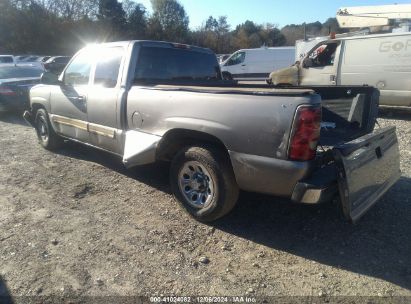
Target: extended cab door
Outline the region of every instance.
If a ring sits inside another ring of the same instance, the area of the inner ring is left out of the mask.
[[[301,64],[300,75],[300,85],[337,85],[337,76],[341,45],[340,41],[332,41],[330,42],[323,42],[319,44],[310,51]]]
[[[102,49],[100,47],[96,53],[96,63],[92,78],[90,89],[88,93],[88,99],[87,103],[90,140],[93,145],[118,154],[122,154],[121,132],[121,101],[125,92],[125,88],[121,88],[121,78],[125,55],[125,46],[110,46]]]
[[[50,98],[51,106],[51,111],[50,118],[55,130],[65,136],[84,142],[89,142],[89,136],[87,128],[87,93],[89,86],[91,68],[93,63],[92,54],[85,49],[77,54],[69,64],[64,72],[61,76],[62,84],[51,86]]]

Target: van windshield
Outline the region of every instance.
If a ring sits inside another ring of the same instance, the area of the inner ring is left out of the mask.
[[[215,54],[193,50],[189,48],[141,47],[139,54],[139,58],[136,66],[134,83],[152,81],[159,82],[201,80],[221,80],[221,73]]]
[[[14,61],[13,62],[13,57],[9,56],[0,56],[0,63],[13,63]]]

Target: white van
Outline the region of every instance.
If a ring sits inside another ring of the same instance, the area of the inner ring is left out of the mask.
[[[294,63],[295,55],[295,47],[274,47],[270,48],[262,47],[263,48],[251,49],[243,49],[235,52],[225,61],[221,65],[221,70],[226,78],[230,78],[238,80],[265,80],[273,70],[284,68]]]
[[[319,43],[309,51],[302,61],[290,68],[274,72],[270,75],[269,82],[278,85],[282,84],[303,85],[368,85],[380,89],[380,104],[392,106],[411,106],[411,32],[402,33],[395,33],[357,36],[328,40]]]
[[[14,66],[16,63],[15,57],[12,55],[0,55],[0,66]]]

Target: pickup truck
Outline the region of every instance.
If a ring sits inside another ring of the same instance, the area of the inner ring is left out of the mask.
[[[54,79],[47,72],[43,78],[46,83],[33,87],[30,92],[30,109],[24,113],[24,118],[35,128],[40,144],[49,151],[60,147],[64,139],[73,140],[119,155],[127,168],[163,160],[170,161],[170,181],[173,192],[180,205],[196,219],[205,222],[213,221],[229,213],[236,204],[240,190],[263,193],[289,198],[291,202],[314,204],[340,199],[343,212],[350,221],[357,221],[400,177],[398,143],[394,127],[374,130],[378,108],[379,91],[367,86],[348,87],[327,86],[278,89],[263,85],[247,85],[223,80],[215,54],[211,50],[192,46],[165,42],[147,41],[128,41],[89,46],[79,51],[71,60],[58,78]]]

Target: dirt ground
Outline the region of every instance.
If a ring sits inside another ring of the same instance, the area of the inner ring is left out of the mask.
[[[238,205],[230,215],[211,226],[198,223],[180,209],[170,193],[167,164],[160,164],[125,170],[119,158],[76,144],[68,143],[56,153],[47,152],[38,145],[34,131],[16,115],[0,117],[0,293],[14,296],[118,296],[145,295],[236,296],[240,295],[271,296],[411,296],[411,114],[389,113],[378,120],[381,126],[396,125],[401,149],[402,179],[355,225],[345,222],[338,207],[332,204],[317,206],[294,205],[286,200],[249,193],[242,193]]]

